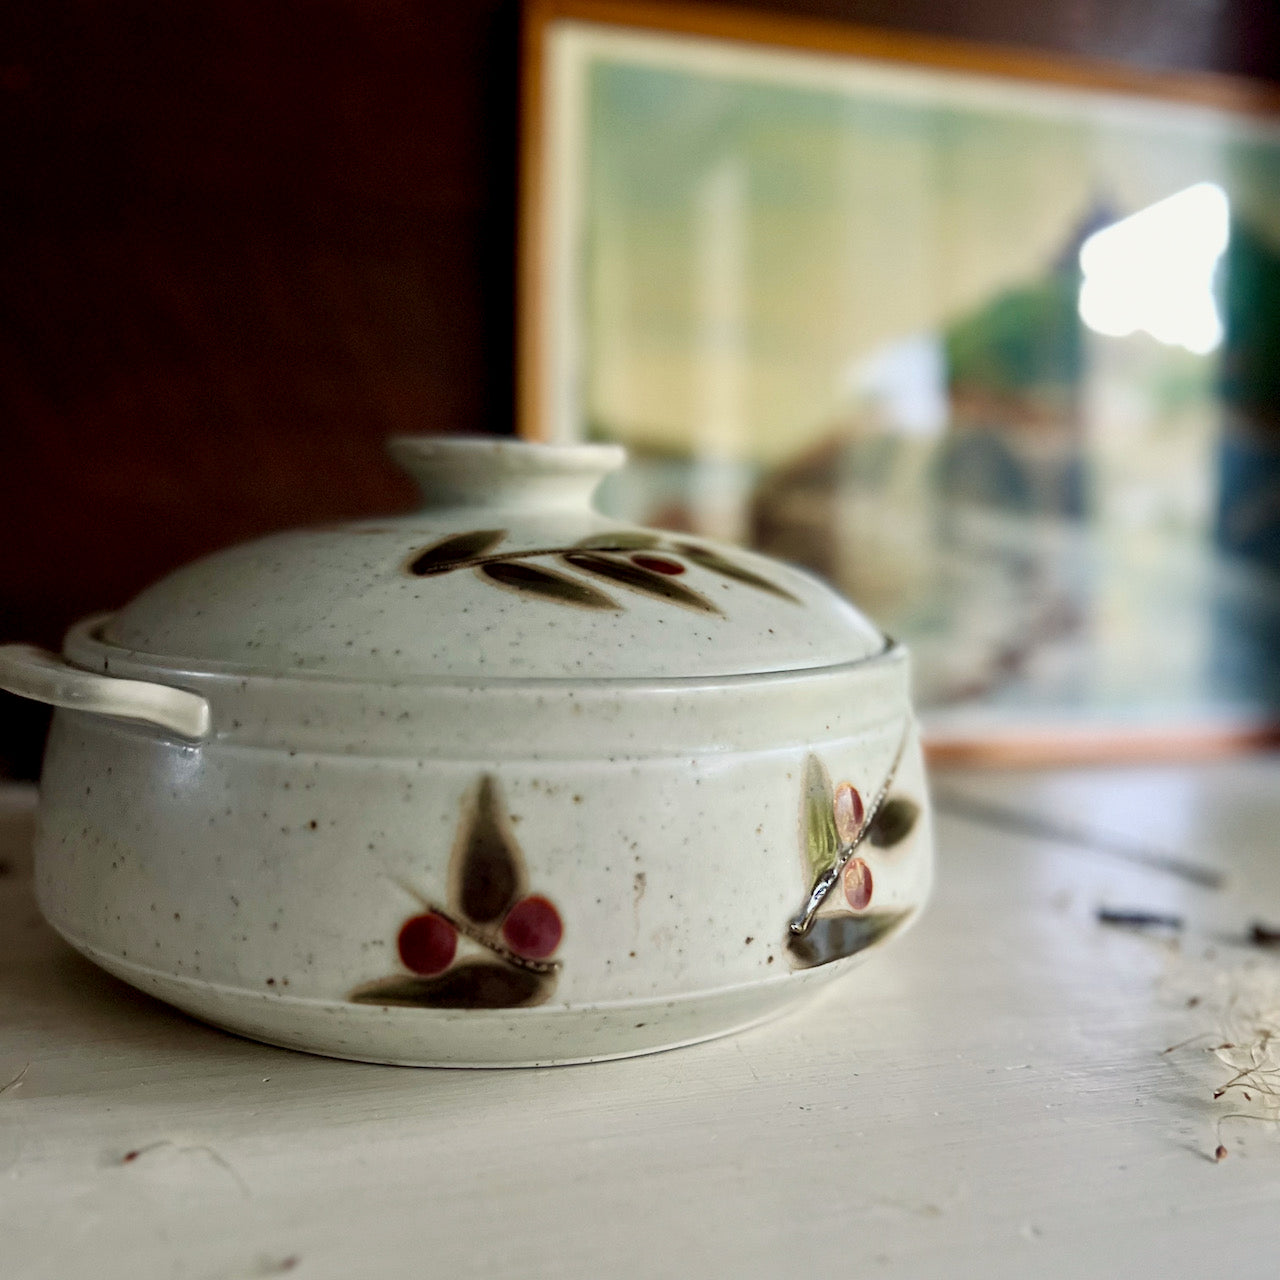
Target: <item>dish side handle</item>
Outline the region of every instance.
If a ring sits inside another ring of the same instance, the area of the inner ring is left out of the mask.
[[[30,644],[0,644],[0,689],[58,707],[144,722],[165,729],[191,742],[205,740],[211,732],[211,713],[208,701],[200,694],[151,682],[101,675],[74,666],[58,655]]]

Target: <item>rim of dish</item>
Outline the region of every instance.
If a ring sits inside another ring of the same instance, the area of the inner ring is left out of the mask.
[[[108,612],[89,616],[72,626],[65,637],[62,656],[77,666],[74,650],[81,647],[105,656],[108,661],[83,667],[87,670],[109,675],[111,656],[138,671],[120,674],[122,678],[146,678],[142,670],[154,673],[159,684],[161,674],[172,677],[217,677],[365,687],[404,687],[479,690],[548,690],[675,689],[690,690],[771,682],[781,683],[837,676],[899,660],[907,654],[906,645],[881,631],[881,646],[871,653],[842,662],[748,672],[691,675],[607,676],[506,676],[406,674],[370,678],[303,668],[270,670],[240,664],[153,653],[116,644],[102,638],[101,631],[115,614]]]

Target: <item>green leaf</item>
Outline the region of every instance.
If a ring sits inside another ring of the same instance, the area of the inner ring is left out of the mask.
[[[478,571],[487,578],[507,588],[561,603],[596,609],[619,609],[620,607],[612,597],[594,587],[569,576],[544,568],[517,561],[494,561],[480,565]]]
[[[802,819],[806,860],[812,881],[816,881],[836,863],[839,853],[839,839],[835,823],[833,789],[827,772],[816,755],[810,754],[806,760],[803,790]]]
[[[889,848],[903,841],[914,829],[920,813],[920,806],[905,796],[887,798],[877,811],[868,828],[867,838],[875,848]]]
[[[412,574],[422,576],[449,571],[459,567],[491,550],[506,537],[506,530],[477,530],[450,536],[416,553],[407,567]]]
[[[702,595],[667,576],[623,560],[593,552],[568,552],[561,558],[573,567],[608,579],[628,589],[702,612],[719,615],[721,611]]]
[[[634,530],[617,530],[590,535],[573,544],[575,548],[614,551],[647,550],[656,548],[662,545],[663,540],[659,535],[644,531]]]
[[[699,544],[681,542],[674,547],[678,552],[701,567],[797,604],[801,603],[798,597],[779,585],[717,552]]]

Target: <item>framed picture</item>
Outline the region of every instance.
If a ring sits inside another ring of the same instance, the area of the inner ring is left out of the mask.
[[[1280,693],[1280,365],[1280,165],[1276,96],[1261,85],[1209,76],[1148,73],[752,12],[571,0],[546,0],[526,10],[519,393],[521,433],[538,439],[623,441],[633,464],[604,498],[616,515],[748,543],[821,572],[914,649],[919,699],[939,740],[1011,731],[1024,756],[1031,732],[1097,749],[1098,737],[1182,744],[1250,741],[1270,733]]]

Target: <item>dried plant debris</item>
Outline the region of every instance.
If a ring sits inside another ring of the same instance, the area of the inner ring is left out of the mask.
[[[1097,911],[1098,922],[1106,925],[1136,929],[1158,929],[1172,931],[1181,931],[1184,926],[1184,919],[1179,915],[1143,909],[1100,907]]]
[[[167,1150],[181,1156],[192,1155],[201,1155],[207,1158],[226,1173],[235,1183],[244,1197],[251,1196],[250,1188],[233,1166],[216,1150],[207,1144],[181,1145],[169,1139],[160,1139],[129,1150],[122,1154],[119,1159],[119,1165],[129,1165],[150,1154]]]
[[[1211,1158],[1219,1163],[1226,1155],[1222,1128],[1232,1122],[1273,1126],[1280,1123],[1280,969],[1258,960],[1215,972],[1207,979],[1212,990],[1184,1002],[1186,1006],[1205,1010],[1214,1026],[1162,1050],[1162,1054],[1180,1059],[1186,1068],[1196,1071],[1197,1062],[1203,1066],[1203,1079],[1210,1101],[1231,1108],[1218,1114],[1214,1126],[1216,1148]]]
[[[1255,921],[1250,924],[1248,937],[1249,941],[1253,946],[1265,948],[1280,948],[1280,926]]]
[[[26,1078],[31,1066],[29,1061],[10,1079],[5,1083],[0,1086],[0,1095],[19,1090]]]

